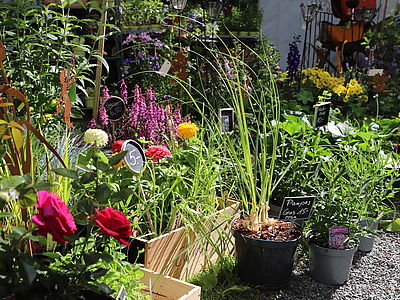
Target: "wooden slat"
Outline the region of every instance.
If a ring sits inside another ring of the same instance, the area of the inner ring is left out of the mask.
[[[237,215],[239,204],[235,202],[228,207],[219,211],[204,224],[203,228],[196,228],[182,227],[151,240],[141,240],[145,242],[145,254],[144,263],[147,268],[166,275],[183,280],[188,279],[214,264],[219,257],[218,252],[224,255],[231,255],[234,251],[234,245],[230,225],[232,218]],[[218,230],[209,232],[218,226]],[[208,234],[206,238],[204,234]]]
[[[150,288],[144,292],[151,292],[151,299],[154,300],[200,300],[201,288],[198,286],[181,281],[167,276],[161,275],[145,268],[141,268],[141,270],[145,275],[139,280]]]

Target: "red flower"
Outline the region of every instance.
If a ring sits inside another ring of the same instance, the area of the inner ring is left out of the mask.
[[[36,214],[32,217],[32,221],[39,226],[39,234],[46,237],[49,232],[52,235],[54,240],[61,243],[69,243],[64,237],[72,234],[77,230],[73,217],[65,204],[60,197],[46,191],[38,191],[38,204],[34,206],[38,209],[38,214]]]
[[[115,153],[121,152],[121,150],[122,146],[125,141],[126,140],[117,140],[117,142],[116,140],[112,146],[111,150]]]
[[[160,159],[165,158],[171,156],[171,152],[170,151],[166,146],[159,145],[157,146],[151,146],[147,149],[145,151],[146,156],[153,160],[153,162],[157,162]]]
[[[129,242],[125,240],[131,236],[132,236],[132,228],[129,221],[123,213],[119,211],[112,208],[106,208],[100,211],[96,209],[95,210],[97,217],[92,216],[92,218],[95,222],[102,230],[103,232],[112,236],[120,242],[125,245],[129,246]]]

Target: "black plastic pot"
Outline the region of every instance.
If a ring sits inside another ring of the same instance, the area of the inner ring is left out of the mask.
[[[265,240],[248,237],[234,230],[236,258],[236,266],[239,279],[243,282],[255,285],[261,285],[270,289],[281,289],[289,285],[293,267],[295,251],[302,236],[299,236],[296,240],[288,241],[279,241]]]

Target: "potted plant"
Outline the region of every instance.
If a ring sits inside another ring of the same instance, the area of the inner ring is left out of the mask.
[[[352,183],[357,189],[354,196],[358,198],[354,208],[358,211],[360,222],[360,226],[365,232],[361,233],[359,237],[359,244],[358,249],[364,252],[368,252],[372,250],[379,222],[383,215],[390,211],[387,201],[394,196],[393,186],[396,176],[396,170],[393,166],[396,160],[396,156],[392,153],[385,154],[382,149],[380,144],[372,141],[369,148],[353,150],[347,151],[347,155],[342,157],[346,167],[346,175]]]
[[[343,284],[348,280],[353,257],[354,254],[357,250],[357,236],[361,231],[359,224],[359,215],[357,211],[357,193],[358,187],[352,183],[346,175],[347,167],[341,157],[341,155],[334,155],[326,161],[322,160],[321,165],[320,172],[315,179],[312,185],[319,196],[314,207],[313,216],[307,223],[308,234],[306,235],[309,242],[310,256],[310,271],[314,279],[323,283],[333,285],[339,285]]]
[[[301,238],[301,227],[290,222],[269,218],[269,202],[274,187],[279,179],[273,175],[276,161],[279,136],[280,104],[274,80],[270,78],[266,84],[260,87],[261,91],[257,93],[252,92],[252,80],[250,76],[255,76],[254,83],[259,80],[251,68],[238,57],[228,56],[221,64],[221,75],[228,60],[232,68],[230,74],[225,74],[223,80],[230,97],[228,104],[235,114],[236,130],[231,134],[221,134],[221,143],[226,149],[229,158],[234,190],[242,205],[242,218],[235,219],[232,224],[235,240],[237,271],[240,280],[248,283],[262,285],[268,288],[277,289],[287,286],[290,280],[296,248]],[[265,73],[270,74],[270,66],[263,60]]]

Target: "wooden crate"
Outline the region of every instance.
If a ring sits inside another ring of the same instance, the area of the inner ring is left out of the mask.
[[[167,276],[161,275],[145,268],[141,268],[141,270],[145,275],[139,280],[150,288],[142,291],[146,293],[151,293],[151,300],[200,300],[201,288],[198,286],[184,282],[180,280]]]
[[[230,223],[233,217],[238,216],[239,202],[230,201],[229,206],[219,211],[199,228],[194,228],[190,226],[182,227],[153,239],[149,240],[138,238],[129,246],[138,249],[144,249],[144,254],[142,262],[146,268],[181,280],[187,280],[213,264],[217,261],[219,254],[230,255],[234,253],[234,245],[230,227]],[[215,231],[210,230],[217,227]]]

